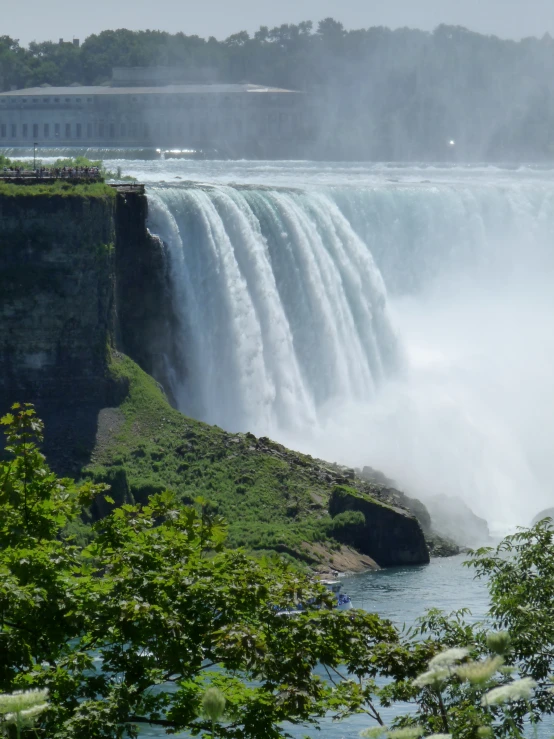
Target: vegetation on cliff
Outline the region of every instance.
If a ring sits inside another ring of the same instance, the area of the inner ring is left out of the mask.
[[[116,195],[114,189],[101,182],[84,182],[74,183],[57,179],[50,182],[43,182],[35,184],[27,184],[23,185],[0,181],[0,196],[6,197],[17,198],[43,197],[52,198],[56,197],[69,198],[81,198],[90,199],[94,198],[111,199],[115,199]]]
[[[150,494],[170,488],[186,503],[200,495],[229,522],[228,541],[233,546],[244,546],[253,550],[271,550],[290,555],[310,565],[350,569],[341,564],[342,549],[339,539],[348,546],[344,531],[328,510],[333,490],[342,485],[351,486],[362,500],[373,504],[367,515],[367,527],[388,542],[387,564],[420,563],[429,561],[423,534],[415,518],[407,511],[400,508],[402,495],[383,486],[362,481],[351,471],[293,451],[266,438],[257,438],[250,434],[232,434],[184,416],[170,407],[159,386],[126,356],[113,353],[109,372],[117,385],[126,388],[121,406],[100,412],[96,447],[84,474],[90,479],[110,483],[116,503],[145,503]],[[103,515],[105,510],[95,510],[95,515]],[[366,554],[378,560],[368,549]],[[390,518],[394,519],[395,527],[390,526]]]
[[[83,168],[92,168],[98,170],[98,178],[92,182],[87,182],[83,177],[79,183],[57,180],[51,183],[42,182],[38,185],[34,185],[34,190],[29,194],[38,195],[61,194],[65,196],[75,196],[82,195],[90,197],[102,194],[101,188],[93,188],[92,185],[100,185],[107,179],[128,182],[136,182],[135,178],[127,175],[123,175],[119,166],[116,172],[107,169],[101,160],[91,160],[83,156],[70,157],[58,159],[47,167],[48,172],[56,170]],[[13,175],[13,171],[6,171],[12,169],[30,170],[30,160],[14,160],[0,154],[0,174]],[[0,182],[5,187],[0,191],[0,195],[17,195],[21,192],[17,187],[17,183],[13,184]],[[44,166],[41,159],[36,159],[33,163],[38,167]]]
[[[243,739],[285,739],[287,721],[307,726],[330,712],[338,720],[361,712],[378,725],[367,736],[387,733],[380,710],[399,702],[412,704],[413,711],[396,719],[388,739],[412,739],[440,732],[455,739],[522,736],[525,725],[554,712],[550,675],[554,667],[554,633],[550,611],[554,590],[554,532],[546,521],[508,538],[496,549],[478,550],[470,562],[480,576],[488,577],[492,604],[487,625],[465,623],[463,611],[449,616],[431,610],[412,631],[400,632],[377,615],[359,611],[333,611],[329,593],[279,560],[254,560],[242,552],[225,549],[226,523],[203,502],[183,507],[171,492],[153,494],[146,505],[122,505],[95,525],[95,540],[81,547],[66,532],[82,506],[101,496],[109,503],[104,486],[80,485],[54,476],[38,448],[43,426],[30,406],[16,406],[1,421],[7,432],[6,458],[0,464],[0,730],[16,725],[22,737],[47,736],[51,739],[118,739],[137,736],[141,726],[154,725],[170,733],[187,730],[204,738]],[[299,601],[309,606],[295,616],[278,616],[279,607],[297,607]],[[491,628],[508,628],[510,633],[486,632]]]

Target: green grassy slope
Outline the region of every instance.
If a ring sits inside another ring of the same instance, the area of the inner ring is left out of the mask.
[[[252,434],[232,434],[186,417],[171,407],[155,381],[124,355],[113,354],[110,372],[119,383],[129,385],[126,397],[117,409],[107,409],[100,413],[97,443],[85,475],[112,484],[112,495],[119,504],[125,500],[143,502],[149,494],[167,487],[175,491],[188,503],[200,496],[211,502],[228,521],[230,544],[256,550],[272,550],[291,555],[312,565],[325,562],[332,564],[333,553],[340,551],[340,546],[333,538],[333,522],[326,509],[334,486],[347,484],[385,507],[398,502],[387,500],[387,489],[355,479],[351,472],[292,451],[266,438],[257,439]]]
[[[117,191],[101,182],[80,182],[76,183],[69,180],[54,180],[49,182],[44,182],[33,184],[21,184],[6,182],[0,182],[0,196],[5,197],[35,197],[39,196],[73,198],[102,198],[115,199]]]

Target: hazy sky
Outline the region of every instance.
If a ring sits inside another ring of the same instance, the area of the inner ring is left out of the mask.
[[[308,20],[319,20],[329,15],[343,22],[348,29],[381,25],[393,27],[405,26],[431,29],[441,23],[463,25],[476,31],[514,38],[530,35],[542,36],[547,31],[554,36],[554,0],[0,0],[0,9],[5,5],[5,11],[0,13],[0,35],[7,34],[26,44],[32,40],[84,39],[88,35],[105,29],[126,28],[135,30],[148,28],[223,38],[240,30],[254,31],[261,25],[271,26]]]

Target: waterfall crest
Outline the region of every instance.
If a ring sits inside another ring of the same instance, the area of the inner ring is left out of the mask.
[[[400,351],[388,311],[386,289],[373,257],[335,202],[323,193],[226,187],[156,187],[149,189],[151,229],[162,237],[170,251],[175,310],[179,317],[183,339],[190,347],[189,374],[174,391],[182,410],[228,428],[253,429],[261,433],[276,428],[298,428],[315,423],[320,409],[337,397],[367,403],[379,383],[401,366]]]

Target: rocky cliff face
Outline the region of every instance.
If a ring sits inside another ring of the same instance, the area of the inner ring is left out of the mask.
[[[68,412],[73,419],[68,441],[74,448],[90,446],[94,438],[91,409],[105,403],[108,390],[105,370],[108,343],[113,332],[114,310],[114,256],[115,234],[114,221],[115,197],[107,193],[105,197],[0,197],[0,388],[0,408],[3,413],[16,400],[33,402],[50,426],[50,442],[59,428],[66,428]]]
[[[385,504],[377,499],[373,500],[361,495],[356,489],[345,486],[335,486],[329,504],[329,512],[334,519],[346,512],[358,512],[362,514],[359,521],[353,523],[346,531],[347,543],[373,558],[382,567],[402,565],[425,564],[429,562],[429,554],[419,522],[415,517],[405,509]]]
[[[95,440],[98,413],[101,408],[115,404],[124,388],[119,388],[108,373],[107,360],[110,349],[116,346],[129,354],[148,372],[164,379],[162,360],[174,361],[168,343],[169,315],[165,307],[165,276],[162,244],[150,236],[146,228],[147,199],[141,189],[121,187],[117,190],[106,188],[104,197],[29,195],[19,197],[0,196],[0,413],[5,413],[14,401],[33,402],[47,426],[46,451],[55,468],[62,472],[75,473],[87,461]]]
[[[171,299],[168,290],[168,265],[163,243],[159,238],[150,234],[146,226],[148,208],[146,195],[119,189],[115,213],[116,244],[115,259],[117,318],[117,344],[121,351],[134,359],[142,369],[159,381],[173,404],[171,375],[176,371],[178,376],[185,376],[185,359],[181,349],[172,339],[178,333],[173,330],[174,318]]]

